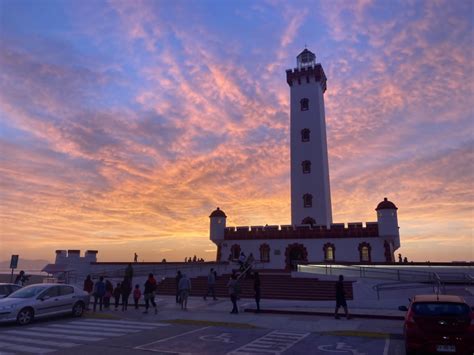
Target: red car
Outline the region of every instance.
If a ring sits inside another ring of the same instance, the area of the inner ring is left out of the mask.
[[[404,306],[399,307],[400,310],[407,311],[405,318],[404,328],[404,332],[406,351],[406,355],[431,353],[442,354],[474,354],[474,312],[465,301],[462,297],[451,295],[420,295],[413,298],[408,308]]]

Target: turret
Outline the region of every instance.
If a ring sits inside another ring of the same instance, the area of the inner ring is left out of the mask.
[[[218,245],[224,240],[224,233],[226,226],[226,214],[218,206],[217,209],[213,211],[209,217],[210,219],[210,237],[211,241],[212,241]]]
[[[376,207],[379,235],[381,237],[389,237],[393,241],[394,251],[400,247],[400,241],[398,221],[397,214],[397,208],[395,204],[384,197],[384,200],[378,204],[377,209]]]

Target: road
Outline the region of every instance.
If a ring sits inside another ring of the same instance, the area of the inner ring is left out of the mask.
[[[213,322],[198,322],[200,323],[173,321],[135,321],[120,319],[95,318],[86,316],[82,318],[63,317],[37,321],[29,326],[21,327],[14,324],[0,325],[0,355],[19,354],[42,354],[51,353],[62,354],[113,355],[130,354],[215,354],[238,355],[252,354],[271,355],[283,354],[360,355],[404,355],[403,340],[398,337],[393,338],[378,336],[357,336],[357,334],[340,334],[263,328],[250,325],[224,325]]]

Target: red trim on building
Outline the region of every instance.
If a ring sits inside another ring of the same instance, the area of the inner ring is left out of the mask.
[[[240,254],[241,252],[241,248],[239,244],[234,244],[233,246],[232,244],[230,251],[231,249],[231,255],[233,260],[238,259],[239,259]]]
[[[320,82],[321,87],[324,93],[327,88],[327,83],[326,85],[327,78],[321,65],[322,64],[317,64],[313,67],[304,67],[300,70],[296,68],[294,70],[290,69],[286,70],[287,78],[287,82],[290,87],[297,81],[300,85],[303,77],[307,82],[309,78],[314,77],[315,81]]]
[[[263,262],[270,262],[270,246],[266,243],[262,244],[261,244],[259,248],[260,254],[260,261]],[[267,259],[263,257],[264,255],[262,254],[266,251],[268,253],[268,257]]]

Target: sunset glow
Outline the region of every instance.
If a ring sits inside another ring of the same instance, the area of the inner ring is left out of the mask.
[[[473,221],[474,202],[473,67],[473,1],[164,1],[0,1],[0,260],[8,260],[13,253],[29,259],[54,259],[54,249],[97,249],[99,261],[132,261],[134,251],[144,261],[181,261],[193,255],[214,261],[217,248],[209,239],[209,213],[218,206],[226,212],[228,225],[290,224],[289,90],[284,70],[295,67],[295,57],[306,46],[315,53],[328,78],[325,96],[333,216],[335,222],[376,221],[375,207],[386,196],[398,206],[402,254],[412,261],[474,260]]]

